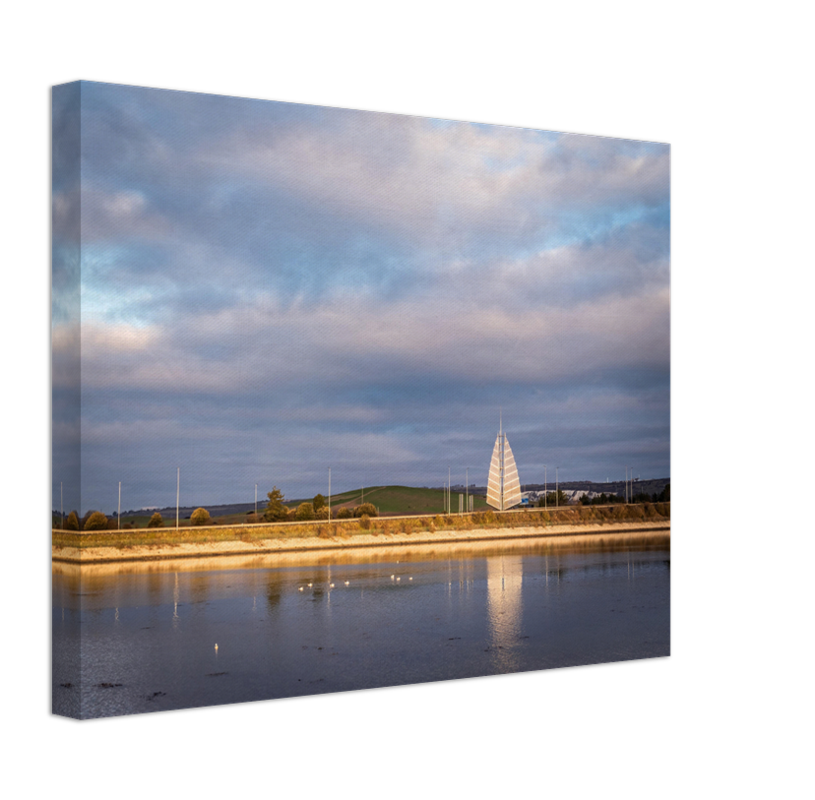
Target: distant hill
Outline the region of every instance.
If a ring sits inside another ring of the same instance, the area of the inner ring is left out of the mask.
[[[557,486],[565,492],[574,491],[580,491],[609,494],[613,493],[623,497],[625,493],[625,480],[605,482],[579,481],[560,481]],[[659,494],[670,482],[670,478],[657,478],[659,479],[634,480],[631,486],[634,494]],[[522,484],[522,492],[535,491],[540,492],[544,491],[544,483],[537,484]],[[555,491],[555,481],[547,481],[546,491]]]
[[[372,502],[383,515],[444,513],[444,487],[375,486],[352,490],[331,496],[331,508],[353,507],[364,502]],[[254,511],[255,502],[245,503],[209,505],[205,506],[212,517],[221,522],[241,522],[247,514]],[[559,482],[559,488],[566,492],[581,491],[623,495],[625,491],[625,481],[602,483],[587,481]],[[142,527],[155,511],[159,511],[167,524],[174,523],[177,509],[170,507],[133,510],[122,512],[122,519]],[[462,484],[451,487],[453,513],[458,511],[458,495],[468,491],[474,498],[474,508],[479,511],[489,508],[485,501],[486,487],[471,485],[467,491]],[[659,494],[671,479],[661,478],[634,482],[634,493]],[[197,506],[181,506],[178,514],[182,521],[188,519]],[[522,484],[522,492],[542,492],[545,486],[541,484]],[[284,501],[288,507],[293,507],[302,502],[309,502],[314,498],[310,497]],[[258,498],[257,511],[262,514],[267,502],[265,497]],[[547,491],[554,491],[556,484],[552,481],[546,484]]]
[[[621,496],[625,495],[625,480],[619,481],[602,482],[582,481],[561,481],[556,485],[565,492],[581,491],[608,494],[613,493]],[[633,489],[634,494],[642,493],[653,494],[659,494],[666,485],[670,483],[670,477],[644,480],[634,480]],[[555,491],[555,480],[551,479],[546,483],[522,483],[521,488],[522,492],[532,492]],[[486,496],[487,490],[486,486],[470,485],[469,492],[474,495],[481,495]],[[455,484],[452,488],[453,493],[464,492],[464,486]]]

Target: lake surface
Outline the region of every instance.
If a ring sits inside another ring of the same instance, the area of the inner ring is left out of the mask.
[[[250,568],[209,567],[206,562],[123,566],[115,569],[79,567],[53,565],[53,712],[89,718],[407,684],[670,655],[670,556],[668,544],[556,550],[542,541],[510,547],[461,549],[394,556],[371,553],[336,559],[333,564],[305,554],[301,565],[275,566],[274,558],[257,558]]]

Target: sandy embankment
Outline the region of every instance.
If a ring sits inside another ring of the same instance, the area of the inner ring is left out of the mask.
[[[375,548],[413,549],[420,546],[484,542],[497,543],[501,542],[512,543],[531,539],[546,540],[566,544],[567,541],[583,543],[621,541],[649,534],[670,536],[670,521],[608,523],[601,525],[553,525],[542,527],[503,528],[464,530],[441,530],[433,532],[378,534],[362,534],[349,537],[320,538],[316,537],[292,539],[276,538],[247,543],[238,539],[211,543],[133,546],[124,548],[108,547],[77,548],[52,546],[52,557],[54,561],[78,564],[93,564],[135,561],[151,561],[232,556],[255,557],[261,555],[339,552],[347,559],[350,550],[368,550]]]

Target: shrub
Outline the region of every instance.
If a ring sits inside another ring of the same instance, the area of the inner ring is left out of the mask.
[[[84,523],[84,530],[102,530],[106,529],[108,521],[107,516],[102,512],[98,511],[94,511],[87,516]]]
[[[312,505],[315,513],[319,512],[326,504],[325,498],[322,494],[318,494],[313,498]]]
[[[376,508],[373,504],[369,503],[364,503],[354,508],[354,516],[361,518],[364,514],[370,517],[374,517],[378,516]]]
[[[324,506],[315,510],[315,518],[319,520],[329,520],[329,510],[327,506]]]
[[[133,524],[129,522],[125,522],[122,526],[122,529],[126,530],[130,530],[133,529]]]
[[[71,511],[68,516],[65,525],[65,530],[72,530],[79,531],[79,522],[77,514],[75,511]]]
[[[314,520],[315,516],[313,504],[309,502],[305,502],[298,505],[295,517],[297,521],[307,521]]]
[[[260,515],[250,511],[247,515],[246,522],[250,524],[255,524],[260,522]]]
[[[119,526],[118,520],[114,517],[107,518],[106,530],[118,530]]]
[[[286,520],[290,521],[294,521],[296,519],[297,509],[295,508],[290,508],[292,509],[287,509],[287,513]]]
[[[343,507],[338,510],[336,514],[336,519],[345,519],[352,518],[353,516],[352,510],[346,507]]]
[[[151,517],[146,526],[149,528],[164,527],[164,522],[162,516],[159,512],[155,512]]]
[[[370,529],[371,525],[370,516],[367,514],[363,514],[359,519],[359,524],[360,528],[366,530]]]
[[[191,524],[196,526],[205,525],[210,522],[210,517],[209,513],[206,509],[199,507],[190,515]]]

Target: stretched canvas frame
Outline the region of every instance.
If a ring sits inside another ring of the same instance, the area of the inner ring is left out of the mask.
[[[53,485],[57,474],[80,476],[77,481],[65,481],[60,504],[65,509],[82,508],[81,472],[82,342],[82,305],[81,268],[83,261],[83,244],[80,232],[83,201],[82,160],[94,156],[83,150],[81,116],[82,81],[54,87],[54,102],[52,120],[52,173],[55,177],[54,194],[59,199],[53,215],[52,270],[52,318],[58,321],[58,338],[52,350],[52,393],[53,459],[58,468],[54,470]],[[79,718],[79,708],[62,708],[54,713]],[[68,658],[75,658],[76,686],[80,683],[80,656],[78,651]],[[530,676],[520,676],[517,681],[531,680]]]

